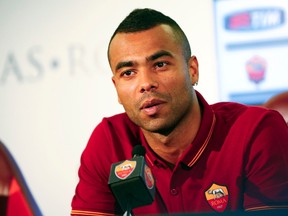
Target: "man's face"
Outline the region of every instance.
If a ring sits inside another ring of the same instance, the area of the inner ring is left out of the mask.
[[[169,26],[165,25],[160,25],[148,30],[135,33],[118,33],[111,42],[109,52],[110,60],[110,64],[113,74],[112,79],[116,89],[118,96],[119,103],[122,104],[126,112],[132,121],[147,131],[159,133],[169,133],[176,125],[182,121],[192,108],[192,100],[194,92],[192,82],[198,81],[198,65],[196,57],[191,57],[188,63],[184,58],[182,47]]]

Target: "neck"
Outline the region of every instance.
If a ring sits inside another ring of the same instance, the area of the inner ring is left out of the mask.
[[[166,161],[168,165],[175,165],[185,150],[190,146],[194,139],[197,133],[200,126],[201,120],[201,112],[199,104],[197,100],[195,100],[194,105],[185,119],[179,123],[176,127],[167,134],[155,133],[148,131],[143,130],[143,133],[149,145],[153,151],[165,161]]]

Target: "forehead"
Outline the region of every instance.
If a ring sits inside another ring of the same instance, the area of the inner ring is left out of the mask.
[[[167,25],[160,25],[150,29],[138,32],[132,33],[117,33],[110,43],[109,52],[109,58],[110,64],[121,56],[121,58],[127,58],[134,55],[150,55],[149,51],[150,52],[157,52],[157,50],[163,50],[172,51],[181,50],[181,46],[179,40],[176,36],[171,27]]]

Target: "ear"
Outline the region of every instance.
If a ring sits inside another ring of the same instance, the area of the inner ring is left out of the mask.
[[[117,92],[116,82],[114,77],[113,75],[111,79],[113,83],[116,90]],[[118,92],[117,93],[118,99],[118,103],[122,105],[122,103],[119,97]]]
[[[190,77],[192,85],[197,85],[199,77],[198,61],[196,57],[197,56],[191,56],[188,63]]]

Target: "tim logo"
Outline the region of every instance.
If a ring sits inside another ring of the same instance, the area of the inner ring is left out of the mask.
[[[231,14],[227,15],[224,19],[225,28],[226,30],[241,31],[251,31],[264,30],[273,28],[278,27],[284,24],[285,20],[285,14],[283,10],[278,8],[260,8],[258,9],[253,9],[245,11],[238,12]]]

